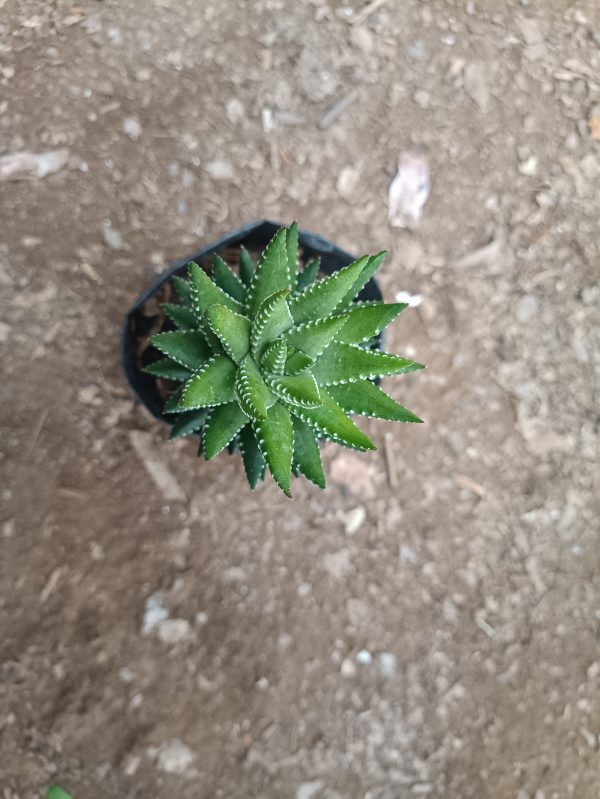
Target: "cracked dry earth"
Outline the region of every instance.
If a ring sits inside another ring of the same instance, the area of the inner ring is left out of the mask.
[[[135,797],[345,799],[596,799],[600,794],[599,362],[600,12],[595,0],[390,0],[232,1],[184,0],[0,0],[0,217],[1,351],[0,794],[4,799],[37,799],[55,781],[79,799]],[[164,265],[245,222],[262,218],[299,222],[356,253],[389,249],[380,284],[388,301],[400,290],[423,296],[422,304],[403,313],[387,339],[389,349],[428,364],[427,371],[384,381],[388,392],[428,421],[420,426],[365,422],[380,449],[367,455],[326,448],[327,493],[297,481],[292,503],[269,482],[251,494],[236,458],[197,462],[193,443],[168,443],[167,432],[134,403],[119,367],[119,326],[127,306]],[[412,233],[387,225],[387,189],[401,151],[419,151],[429,162],[433,187],[421,222]],[[8,156],[54,154],[17,164]]]

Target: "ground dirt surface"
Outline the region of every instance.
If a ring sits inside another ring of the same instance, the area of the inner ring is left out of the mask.
[[[254,0],[0,0],[0,156],[58,151],[49,174],[5,174],[0,180],[1,527],[0,606],[0,797],[38,799],[56,781],[76,798],[305,799],[596,799],[600,794],[600,507],[598,370],[600,347],[600,9],[595,0],[383,0]],[[265,218],[299,223],[356,253],[390,250],[379,280],[387,301],[403,290],[423,299],[395,321],[386,348],[428,364],[428,370],[384,381],[388,392],[427,421],[426,426],[364,422],[379,450],[364,455],[326,447],[327,492],[297,480],[291,502],[269,481],[251,493],[238,458],[197,461],[193,442],[169,443],[168,432],[134,403],[120,367],[119,330],[127,306],[165,265],[247,222]],[[402,151],[428,158],[432,193],[415,231],[388,225],[387,190]]]

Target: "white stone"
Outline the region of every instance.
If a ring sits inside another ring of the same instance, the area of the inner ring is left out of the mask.
[[[337,179],[337,190],[341,197],[350,202],[355,196],[360,180],[360,174],[353,166],[346,166],[340,172]]]
[[[235,176],[235,171],[233,166],[230,162],[222,160],[216,160],[206,164],[206,170],[213,180],[231,181]]]
[[[531,295],[523,295],[517,302],[515,308],[515,313],[517,320],[521,323],[525,323],[531,320],[537,314],[539,303],[535,296]]]
[[[119,251],[123,249],[124,243],[122,235],[119,231],[111,227],[105,227],[102,228],[102,233],[105,244],[110,249],[114,251]]]
[[[406,291],[398,291],[395,296],[396,301],[400,303],[406,303],[410,307],[418,307],[422,304],[423,300],[423,296],[419,294],[412,294]]]
[[[600,675],[600,661],[595,661],[588,667],[587,671],[587,675],[589,679],[597,679]]]
[[[142,134],[142,127],[139,121],[136,117],[126,117],[123,123],[123,130],[129,138],[130,138],[134,141],[138,141]]]
[[[521,162],[518,167],[520,174],[531,177],[536,175],[538,170],[538,160],[536,156],[532,155],[524,161]]]
[[[322,788],[323,788],[324,784],[323,780],[318,779],[316,780],[308,781],[301,784],[298,788],[296,794],[296,799],[313,799]]]
[[[346,658],[341,662],[340,672],[343,677],[349,678],[355,675],[357,670],[355,665],[350,658]]]
[[[354,535],[360,528],[363,524],[366,518],[366,509],[361,505],[347,512],[343,517],[345,530],[348,535]]]
[[[364,649],[358,652],[356,656],[356,663],[362,666],[367,666],[372,664],[373,660],[372,654],[368,650]]]
[[[389,678],[395,674],[397,669],[397,660],[395,654],[388,652],[381,652],[377,658],[377,664],[379,671],[383,677]]]
[[[156,592],[147,598],[145,604],[142,627],[142,634],[146,635],[153,631],[161,621],[168,619],[169,613],[167,609],[162,604],[163,600],[163,596],[162,592]]]
[[[175,774],[182,774],[190,767],[196,758],[196,754],[186,745],[178,739],[172,739],[163,743],[159,749],[157,756],[157,764],[159,769],[166,773]]]
[[[131,684],[134,680],[136,676],[134,672],[129,668],[125,666],[119,670],[119,679],[125,684]]]
[[[158,636],[163,643],[170,644],[178,643],[186,638],[190,633],[190,625],[188,621],[184,619],[166,619],[158,622]]]
[[[242,121],[245,115],[245,109],[243,103],[237,98],[232,98],[227,102],[226,109],[226,115],[228,119],[232,124],[236,124]]]

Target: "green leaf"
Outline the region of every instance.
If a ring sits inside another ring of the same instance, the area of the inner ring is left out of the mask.
[[[296,284],[296,292],[301,292],[314,283],[319,273],[321,263],[320,258],[312,258],[306,265],[302,271],[298,273]]]
[[[274,377],[270,376],[266,378],[269,386],[275,395],[280,399],[288,403],[302,407],[317,407],[321,402],[319,388],[313,376],[310,372],[304,372],[301,374],[290,376]]]
[[[286,244],[289,275],[288,284],[290,288],[294,287],[296,285],[297,273],[298,251],[298,225],[294,221],[286,232]]]
[[[170,358],[162,358],[146,366],[143,371],[155,377],[177,381],[186,381],[191,377],[192,371],[178,363]]]
[[[251,349],[254,357],[258,362],[266,346],[291,327],[293,322],[286,299],[289,294],[289,290],[285,289],[266,298],[260,307],[253,324],[251,336]]]
[[[276,403],[269,409],[267,418],[253,421],[254,432],[267,465],[275,481],[287,496],[291,497],[291,470],[294,445],[294,438],[292,422],[289,411],[280,403]]]
[[[364,256],[348,266],[321,280],[308,287],[300,294],[294,296],[289,303],[290,311],[296,324],[312,319],[326,317],[336,308],[360,275],[370,256]]]
[[[277,340],[267,347],[261,359],[261,365],[264,370],[275,375],[282,375],[284,372],[288,349],[286,343],[281,340]]]
[[[241,246],[240,251],[240,262],[239,260],[240,276],[242,282],[246,287],[250,286],[255,270],[254,264],[247,250],[244,246]]]
[[[236,366],[230,358],[222,355],[214,357],[192,376],[185,386],[179,404],[179,408],[190,410],[232,402],[235,398],[234,383],[236,370]]]
[[[388,304],[381,302],[377,302],[350,308],[346,313],[346,322],[335,341],[354,344],[364,343],[387,327],[390,323],[407,305],[406,303]]]
[[[227,446],[248,421],[248,417],[241,409],[237,401],[215,407],[210,411],[203,432],[203,449],[207,461],[211,460]]]
[[[186,280],[179,276],[175,275],[171,280],[173,286],[182,304],[190,308],[192,304],[191,292],[189,284]]]
[[[199,331],[175,331],[157,334],[151,337],[152,344],[164,354],[183,366],[196,369],[209,358],[210,352],[203,334]]]
[[[296,416],[292,417],[294,432],[294,450],[293,461],[296,468],[302,472],[305,476],[319,487],[323,489],[326,487],[326,483],[321,461],[317,437],[312,427],[304,422]]]
[[[49,788],[47,795],[47,799],[71,799],[71,796],[63,789],[59,785],[54,785]]]
[[[290,375],[298,374],[309,368],[313,367],[315,363],[315,360],[302,351],[296,350],[297,351],[292,351],[288,358],[286,363],[285,372]]]
[[[238,437],[245,470],[248,481],[252,489],[255,488],[259,480],[264,478],[266,468],[266,464],[252,428],[251,424],[247,424],[240,432]]]
[[[361,271],[354,283],[340,302],[336,309],[338,312],[346,309],[367,283],[375,274],[387,254],[386,250],[374,255],[368,256],[368,260]]]
[[[241,313],[243,309],[241,304],[215,284],[201,268],[193,262],[188,265],[189,273],[189,281],[192,299],[193,308],[197,319],[201,320],[207,308],[211,305],[216,304],[220,304],[224,305],[237,313]]]
[[[213,279],[215,284],[236,300],[243,304],[245,300],[246,290],[240,279],[235,275],[227,264],[218,254],[213,255]]]
[[[207,409],[203,409],[180,413],[172,426],[170,433],[170,438],[173,439],[189,436],[201,429],[203,426],[207,417]]]
[[[330,385],[369,379],[382,376],[408,372],[423,368],[421,364],[386,353],[369,351],[355,345],[343,343],[334,342],[323,352],[312,371],[319,385]]]
[[[242,410],[252,419],[266,418],[268,408],[275,403],[276,399],[266,384],[254,359],[249,353],[242,361],[237,371],[235,382],[235,394]]]
[[[185,331],[197,329],[197,322],[194,314],[191,308],[181,305],[165,303],[161,307],[169,319],[171,319],[178,328]]]
[[[286,233],[286,228],[281,228],[276,233],[262,254],[248,290],[247,305],[249,318],[254,319],[265,299],[282,290],[290,288],[289,279]]]
[[[179,401],[183,392],[184,386],[180,386],[171,393],[165,403],[163,409],[163,413],[166,414],[182,413],[185,409],[179,408]]]
[[[205,319],[211,330],[219,339],[225,351],[234,362],[239,364],[249,351],[250,343],[251,323],[247,318],[232,311],[224,305],[216,304],[208,307],[205,312]]]
[[[289,330],[283,337],[285,341],[314,359],[318,358],[334,338],[339,338],[336,334],[345,325],[346,316],[335,316],[301,323]]]
[[[285,406],[295,415],[313,427],[324,436],[328,437],[356,449],[365,450],[376,449],[374,444],[346,415],[343,410],[324,388],[320,389],[322,405],[316,408],[301,408],[291,405]]]
[[[328,387],[330,394],[346,412],[394,421],[419,423],[423,422],[418,417],[395,401],[373,383],[367,380],[360,380],[353,383]]]

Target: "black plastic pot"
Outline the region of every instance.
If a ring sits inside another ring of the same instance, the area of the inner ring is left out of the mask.
[[[247,225],[225,236],[214,243],[174,263],[159,276],[139,297],[126,315],[122,330],[121,344],[123,367],[131,388],[137,397],[156,418],[172,424],[172,419],[162,415],[164,400],[159,393],[155,378],[142,371],[143,364],[139,362],[138,349],[138,340],[152,330],[152,317],[142,312],[146,303],[175,275],[186,276],[188,262],[198,260],[227,248],[244,245],[248,250],[262,251],[281,225],[267,220]],[[300,229],[299,234],[299,246],[305,260],[321,257],[321,271],[330,274],[353,262],[355,257],[344,251],[331,242],[315,234]],[[377,301],[383,298],[375,280],[371,279],[357,298],[366,301]]]

